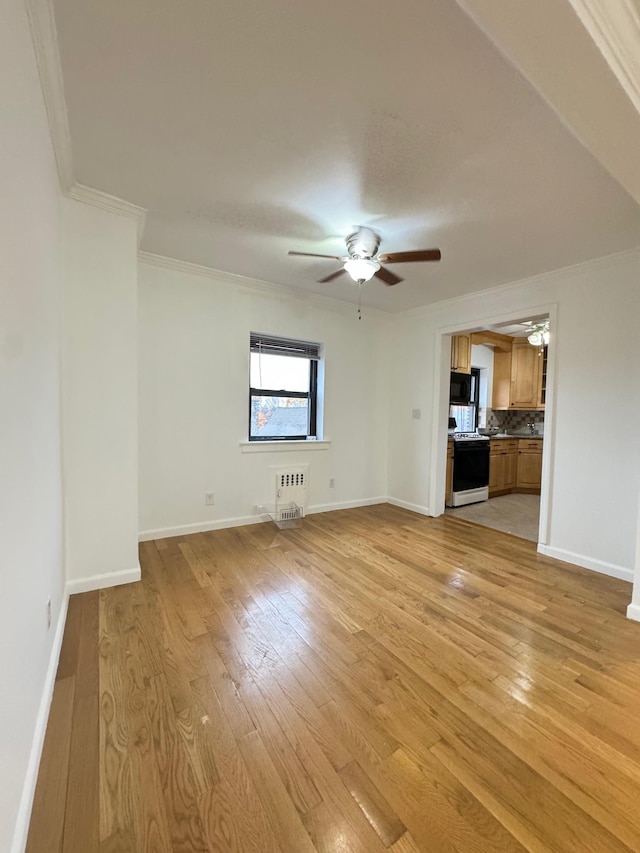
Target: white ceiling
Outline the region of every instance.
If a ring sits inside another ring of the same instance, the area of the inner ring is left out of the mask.
[[[343,238],[357,225],[371,225],[383,236],[382,252],[440,246],[444,257],[440,263],[393,267],[406,281],[390,288],[375,280],[366,286],[365,303],[385,310],[397,311],[478,290],[639,245],[640,208],[579,143],[535,91],[452,0],[406,0],[393,4],[338,0],[250,0],[219,2],[208,0],[54,0],[77,180],[149,209],[143,250],[343,299],[356,299],[355,288],[346,276],[326,286],[314,282],[338,267],[330,261],[286,257],[288,249],[343,254]]]

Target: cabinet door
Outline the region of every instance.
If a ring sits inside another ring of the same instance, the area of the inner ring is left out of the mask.
[[[540,366],[539,349],[530,345],[526,339],[518,339],[513,342],[511,366],[510,408],[523,409],[534,409],[538,407]]]
[[[518,456],[517,451],[512,451],[507,453],[503,456],[504,462],[504,489],[511,489],[515,488],[517,480]]]
[[[453,484],[453,448],[448,448],[447,452],[446,469],[445,505],[452,506]]]
[[[494,355],[493,372],[493,382],[491,408],[498,410],[508,410],[510,406],[511,366],[512,355],[511,351],[507,352],[495,351]]]
[[[504,461],[506,457],[502,452],[496,452],[490,456],[489,485],[489,493],[490,495],[494,492],[504,490]]]
[[[522,488],[541,488],[542,452],[522,450],[518,452],[517,475],[517,487]]]
[[[539,354],[538,394],[537,407],[539,409],[545,409],[546,397],[547,373],[548,355],[548,347],[544,346],[541,354]]]
[[[470,335],[456,335],[452,337],[451,362],[451,370],[456,372],[467,373],[471,373],[471,340]]]

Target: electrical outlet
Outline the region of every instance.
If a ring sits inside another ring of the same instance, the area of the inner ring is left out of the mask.
[[[51,600],[50,597],[47,601],[46,609],[47,615],[47,628],[50,629],[51,627],[52,619]]]
[[[205,492],[205,505],[207,506],[211,506],[215,505],[215,493],[213,492]]]
[[[415,419],[421,419],[421,410],[417,408],[412,409],[412,418]]]
[[[335,477],[334,479],[333,477],[329,479],[329,488],[334,488],[335,486]]]

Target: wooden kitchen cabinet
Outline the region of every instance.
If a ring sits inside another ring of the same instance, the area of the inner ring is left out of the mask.
[[[452,506],[453,496],[453,455],[454,449],[453,440],[448,440],[447,448],[446,469],[445,505]]]
[[[518,455],[518,439],[492,439],[490,445],[489,498],[509,493],[516,487]]]
[[[507,490],[512,490],[516,487],[517,479],[518,454],[516,448],[514,446],[513,450],[505,452],[504,461],[504,488]]]
[[[464,335],[456,335],[452,336],[451,353],[451,370],[457,372],[471,374],[471,336],[462,334]]]
[[[546,377],[546,355],[541,356],[539,348],[531,345],[526,338],[514,338],[511,352],[495,352],[494,358],[492,398],[492,408],[499,410],[537,410],[545,408]]]
[[[529,410],[538,408],[540,396],[540,364],[541,360],[539,348],[531,345],[526,338],[514,339],[512,347],[510,400],[509,407],[513,409],[522,409]]]
[[[499,351],[494,352],[492,399],[491,408],[498,410],[508,410],[510,406],[511,380],[511,367],[512,353],[510,349],[509,352]]]
[[[542,465],[542,441],[538,440],[534,440],[520,439],[518,443],[518,457],[517,470],[516,491],[535,494],[540,493],[541,487]]]

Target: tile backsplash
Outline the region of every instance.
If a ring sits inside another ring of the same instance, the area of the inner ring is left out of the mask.
[[[479,422],[481,426],[485,426],[489,428],[498,428],[502,431],[509,431],[526,430],[528,423],[535,423],[535,429],[540,433],[544,433],[544,411],[505,410],[494,410],[487,408],[481,408],[479,411]]]

